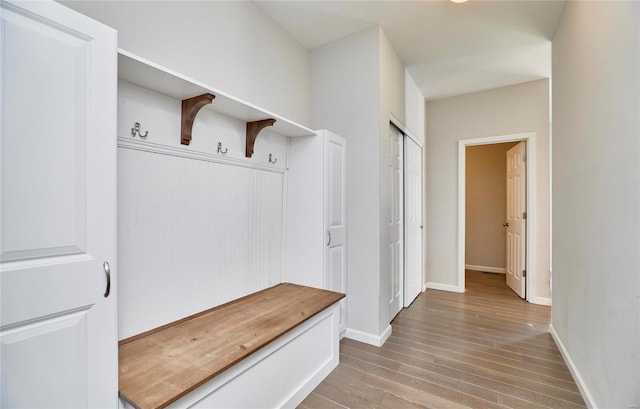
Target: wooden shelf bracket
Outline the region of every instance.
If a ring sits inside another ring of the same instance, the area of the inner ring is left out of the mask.
[[[192,138],[192,129],[195,118],[200,109],[206,105],[211,104],[215,96],[209,93],[183,100],[182,101],[181,128],[181,144],[185,145],[189,145]]]
[[[246,127],[246,149],[245,156],[248,158],[252,157],[254,150],[254,145],[259,132],[264,128],[268,126],[272,126],[276,121],[275,119],[271,118],[270,119],[260,120],[251,122],[247,122]]]

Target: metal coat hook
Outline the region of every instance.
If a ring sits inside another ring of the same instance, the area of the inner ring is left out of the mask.
[[[220,154],[226,154],[228,152],[228,148],[222,149],[222,143],[220,142],[218,142],[217,147],[217,153]]]
[[[269,163],[276,164],[277,162],[277,158],[274,159],[272,154],[269,154]]]
[[[132,136],[135,137],[137,133],[137,135],[142,139],[145,139],[148,135],[148,129],[143,135],[141,132],[141,126],[139,122],[136,122],[131,130]]]

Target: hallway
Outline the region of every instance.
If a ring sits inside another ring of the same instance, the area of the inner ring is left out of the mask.
[[[420,295],[409,308],[402,310],[392,323],[393,333],[383,347],[379,348],[347,339],[341,342],[340,365],[300,404],[302,408],[585,408],[584,404],[572,377],[547,329],[550,321],[550,307],[529,304],[518,298],[505,284],[503,275],[467,271],[466,281],[467,293],[461,294],[431,290]]]

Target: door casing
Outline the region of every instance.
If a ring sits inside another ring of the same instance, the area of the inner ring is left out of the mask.
[[[536,156],[535,158],[536,136],[534,132],[458,140],[458,251],[458,258],[457,263],[458,277],[457,292],[465,293],[465,250],[466,220],[465,216],[466,194],[466,147],[508,142],[526,141],[526,152],[527,156],[526,167],[527,212],[526,247],[526,301],[533,302],[536,298],[535,284],[536,258],[534,240],[536,236],[535,225],[531,220],[536,220],[536,209],[534,205],[536,197],[535,182]]]

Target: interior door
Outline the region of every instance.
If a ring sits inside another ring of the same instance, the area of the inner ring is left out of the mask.
[[[403,188],[403,145],[404,135],[392,124],[390,124],[389,135],[389,145],[390,149],[389,154],[389,172],[391,191],[391,212],[389,220],[389,240],[390,260],[391,264],[390,269],[391,273],[390,282],[389,315],[391,320],[402,309],[403,303],[404,255],[404,206],[403,201],[404,197]]]
[[[422,199],[423,195],[422,186],[422,148],[409,137],[404,137],[404,145],[405,149],[404,154],[405,158],[404,189],[405,253],[404,286],[404,306],[408,307],[421,291],[422,284],[423,246],[423,223],[422,212],[423,204]]]
[[[327,202],[325,208],[325,219],[327,235],[326,262],[326,277],[325,287],[330,290],[347,293],[346,250],[346,139],[325,131],[325,198]],[[340,303],[340,331],[342,337],[346,329],[346,300],[342,299]]]
[[[526,207],[526,172],[525,159],[526,147],[525,142],[520,142],[507,152],[507,214],[505,226],[507,231],[506,240],[506,277],[507,285],[523,299],[526,294],[526,280],[524,274],[526,266],[526,221],[525,217]]]
[[[0,406],[38,408],[117,407],[117,341],[115,283],[116,244],[116,32],[55,2],[17,2],[1,1],[0,6],[1,60],[0,211],[1,234],[0,247],[0,358],[1,363]]]

